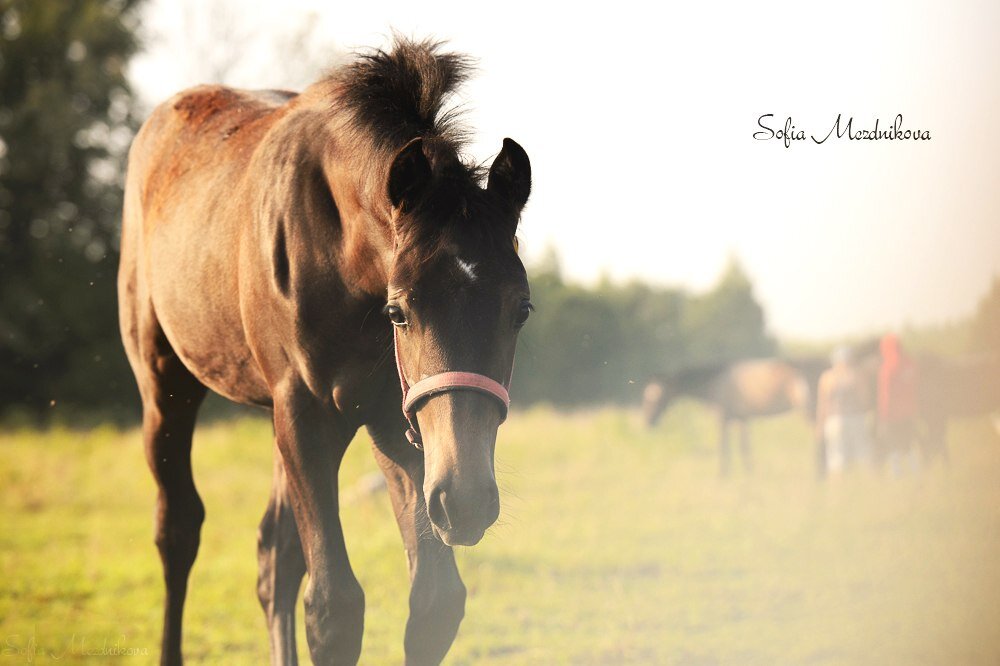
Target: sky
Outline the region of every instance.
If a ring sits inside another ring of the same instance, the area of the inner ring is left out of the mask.
[[[137,90],[152,104],[189,85],[220,80],[242,87],[301,87],[352,49],[387,45],[392,29],[415,37],[434,36],[478,60],[478,74],[457,97],[476,133],[469,152],[477,161],[492,158],[507,135],[523,145],[532,159],[533,191],[519,234],[528,261],[555,247],[567,277],[582,282],[635,279],[694,290],[709,289],[733,257],[749,272],[773,333],[788,339],[828,339],[951,321],[971,314],[1000,269],[1000,3],[915,1],[815,3],[606,3],[593,10],[547,6],[538,2],[344,3],[310,0],[210,4],[188,0],[150,0],[142,19],[148,46],[130,68]],[[839,116],[854,129],[885,129],[902,113],[902,129],[928,131],[928,141],[853,141],[831,138],[820,144]],[[755,140],[761,115],[772,129],[783,129],[787,117],[806,140]]]

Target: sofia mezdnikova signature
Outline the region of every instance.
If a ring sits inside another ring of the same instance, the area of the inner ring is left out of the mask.
[[[903,128],[903,114],[897,114],[891,124],[880,127],[880,119],[875,119],[873,127],[863,127],[855,124],[853,116],[844,120],[842,114],[838,114],[832,127],[824,134],[810,134],[794,125],[791,116],[787,117],[783,126],[775,129],[774,114],[763,114],[758,119],[759,130],[753,133],[753,139],[764,141],[775,139],[783,142],[786,148],[796,141],[805,141],[808,137],[816,144],[823,144],[831,138],[839,139],[846,138],[852,141],[860,140],[871,141],[927,141],[932,138],[929,130]]]

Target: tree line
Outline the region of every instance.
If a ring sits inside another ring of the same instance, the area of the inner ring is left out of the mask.
[[[736,260],[732,261],[711,290],[699,294],[676,288],[657,287],[637,281],[621,285],[605,280],[590,288],[564,280],[555,253],[551,251],[545,259],[529,267],[532,297],[537,309],[520,335],[512,393],[520,405],[544,401],[563,406],[634,401],[649,375],[691,366],[773,354],[778,346],[766,327],[764,310],[756,298],[749,278]]]
[[[41,416],[57,405],[68,404],[82,410],[111,408],[107,396],[120,396],[121,410],[136,403],[134,387],[118,340],[115,286],[117,249],[125,155],[137,125],[132,94],[124,68],[139,45],[135,35],[134,0],[54,2],[35,0],[3,0],[0,4],[0,412],[15,408]]]
[[[138,47],[136,0],[0,0],[0,417],[19,411],[43,419],[50,415],[133,418],[139,413],[137,392],[119,341],[115,282],[125,154],[138,125],[137,101],[124,71]],[[552,252],[529,268],[535,312],[521,335],[512,391],[519,406],[542,402],[570,406],[634,400],[648,375],[694,365],[771,354],[778,350],[748,276],[734,260],[711,290],[701,293],[640,283],[579,285],[565,279]],[[1000,283],[998,279],[967,326],[970,350],[1000,352]]]

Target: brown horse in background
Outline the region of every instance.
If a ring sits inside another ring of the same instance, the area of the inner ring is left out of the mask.
[[[949,423],[952,419],[978,416],[1000,412],[1000,358],[984,355],[952,358],[926,356],[918,357],[918,398],[919,412],[924,428],[920,442],[925,460],[931,460],[938,457],[948,461],[947,432]]]
[[[752,455],[747,420],[777,414],[797,409],[809,414],[811,402],[809,385],[801,372],[791,363],[777,359],[742,360],[735,363],[690,368],[672,374],[654,377],[646,385],[643,396],[643,411],[646,422],[651,427],[655,425],[668,406],[678,397],[685,396],[704,402],[715,410],[719,418],[720,436],[719,440],[720,474],[727,475],[731,465],[731,454],[729,440],[729,426],[734,422],[739,423],[741,456],[745,469],[752,469]]]
[[[989,355],[951,357],[935,354],[919,352],[910,356],[916,368],[917,410],[915,420],[913,451],[918,449],[924,462],[931,462],[939,457],[947,464],[949,457],[947,438],[948,425],[953,419],[980,416],[1000,411],[1000,358]],[[882,362],[879,337],[853,345],[851,350],[855,365],[868,382],[871,390],[865,392],[871,402],[866,407],[873,414],[871,435],[875,445],[875,462],[879,465],[883,464],[888,453],[881,438],[876,407],[879,369]]]
[[[294,613],[300,582],[306,570],[305,613],[310,654],[316,664],[353,664],[360,658],[365,597],[350,567],[339,517],[337,468],[356,431],[366,425],[388,485],[409,563],[412,584],[405,638],[406,664],[439,663],[451,645],[463,615],[466,594],[450,546],[476,544],[500,513],[494,466],[495,439],[507,406],[495,397],[506,390],[441,384],[403,414],[400,405],[406,386],[443,375],[473,376],[494,388],[509,379],[518,331],[531,310],[525,270],[515,251],[515,231],[530,190],[530,165],[524,150],[508,138],[488,171],[461,161],[462,133],[442,104],[467,75],[466,60],[430,44],[398,40],[390,51],[361,56],[299,94],[278,91],[250,92],[209,85],[182,92],[157,108],[138,133],[129,155],[119,282],[121,332],[142,398],[146,456],[158,487],[155,540],[163,563],[166,587],[162,664],[180,664],[182,611],[205,512],[191,473],[191,441],[196,415],[207,390],[272,411],[276,446],[273,489],[259,532],[259,597],[269,625],[273,663],[296,663]],[[424,448],[414,448],[404,435],[412,426]]]

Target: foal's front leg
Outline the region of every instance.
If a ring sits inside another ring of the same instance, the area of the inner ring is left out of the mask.
[[[408,558],[411,583],[409,606],[410,611],[404,639],[405,663],[409,666],[437,665],[441,662],[454,640],[464,614],[466,591],[458,572],[452,549],[436,538],[431,530],[422,488],[424,472],[423,457],[405,438],[406,423],[398,413],[388,420],[389,426],[372,425],[368,428],[374,442],[375,456],[386,478],[391,500]]]
[[[270,641],[271,662],[273,666],[296,666],[298,662],[296,647],[295,624],[296,604],[301,581],[306,571],[306,565],[292,507],[287,478],[280,452],[275,446],[272,488],[267,508],[259,527],[258,538],[258,597],[263,608],[268,626]]]
[[[360,656],[364,621],[364,594],[350,566],[339,516],[337,476],[340,463],[354,431],[339,414],[319,402],[301,385],[285,388],[275,400],[274,421],[278,447],[284,462],[287,481],[309,577],[304,596],[306,632],[312,661],[318,665],[356,664]]]

